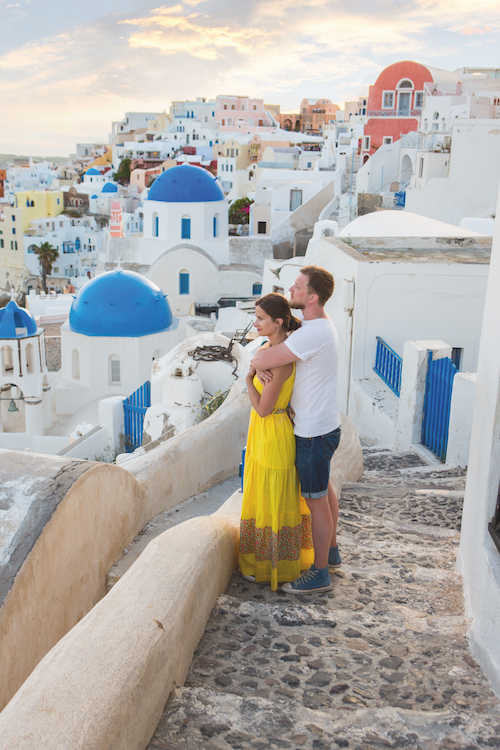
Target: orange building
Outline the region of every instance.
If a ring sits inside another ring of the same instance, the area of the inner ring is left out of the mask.
[[[320,134],[325,123],[335,119],[335,113],[340,110],[339,106],[332,103],[330,99],[321,99],[317,100],[309,99],[303,99],[300,107],[301,121],[301,128],[302,132],[306,132],[312,134]]]

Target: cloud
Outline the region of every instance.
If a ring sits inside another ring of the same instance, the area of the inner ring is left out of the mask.
[[[470,27],[461,29],[460,33],[469,36],[486,34],[492,31],[492,28],[489,26],[485,26],[483,27],[479,26],[477,27]]]
[[[243,3],[226,0],[176,0],[162,5],[146,0],[122,0],[120,11],[94,18],[92,23],[58,26],[58,32],[41,38],[36,36],[36,14],[18,22],[24,41],[0,56],[0,128],[4,143],[37,142],[60,143],[60,150],[74,150],[74,142],[91,140],[110,132],[110,121],[122,118],[125,111],[164,111],[172,100],[231,93],[260,96],[289,110],[296,110],[304,96],[326,96],[339,104],[364,92],[385,66],[405,58],[454,70],[462,65],[494,65],[498,60],[484,59],[484,45],[500,31],[500,6],[491,0],[455,0],[452,5],[446,0],[310,0],[247,0]],[[114,2],[101,2],[99,7],[116,8]],[[472,38],[464,53],[464,35]],[[480,46],[471,40],[481,38]]]

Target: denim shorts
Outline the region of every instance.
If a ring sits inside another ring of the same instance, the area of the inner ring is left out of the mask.
[[[296,465],[301,485],[301,493],[304,498],[316,499],[327,495],[330,470],[331,459],[340,442],[341,430],[340,427],[327,434],[317,437],[307,438],[296,436]]]

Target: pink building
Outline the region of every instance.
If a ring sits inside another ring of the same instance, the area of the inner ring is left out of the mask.
[[[364,129],[361,152],[361,160],[364,164],[371,154],[382,145],[397,141],[402,135],[417,130],[419,126],[424,94],[424,83],[456,84],[459,80],[455,73],[410,61],[402,61],[389,66],[382,71],[374,85],[370,86],[367,107],[367,122]]]
[[[215,120],[220,131],[233,132],[239,130],[244,130],[244,132],[258,132],[261,128],[266,128],[270,129],[276,126],[270,114],[266,113],[263,99],[257,99],[241,96],[217,96],[215,106]]]

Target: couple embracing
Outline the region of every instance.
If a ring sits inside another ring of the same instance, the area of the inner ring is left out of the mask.
[[[270,583],[273,591],[283,582],[282,590],[290,595],[328,591],[331,587],[329,567],[338,568],[341,564],[336,538],[338,501],[329,479],[331,458],[340,441],[340,416],[337,403],[338,340],[335,327],[323,308],[333,292],[334,282],[332,275],[324,269],[310,265],[302,268],[290,290],[290,303],[280,294],[268,294],[257,301],[255,328],[269,340],[254,356],[246,379],[252,405],[246,453],[240,538],[240,570],[247,580]],[[292,316],[290,308],[301,310],[301,320]]]

